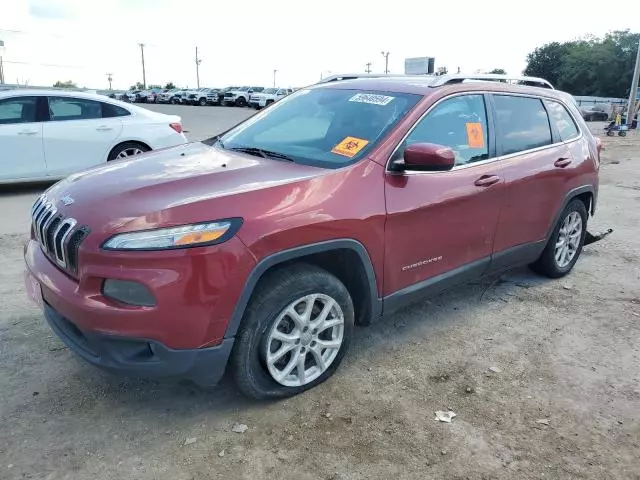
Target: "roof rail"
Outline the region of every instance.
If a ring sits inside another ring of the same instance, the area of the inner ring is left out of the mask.
[[[474,74],[470,75],[466,74],[454,74],[450,75],[442,75],[437,77],[432,84],[433,87],[465,82],[465,80],[478,81],[497,81],[509,83],[515,82],[528,84],[531,86],[554,89],[553,85],[547,80],[537,77],[524,76],[501,74]]]
[[[324,78],[317,83],[326,83],[335,81],[348,80],[367,78],[420,78],[424,77],[429,78],[436,78],[432,75],[417,75],[395,74],[373,73],[345,73],[341,74],[335,74]]]

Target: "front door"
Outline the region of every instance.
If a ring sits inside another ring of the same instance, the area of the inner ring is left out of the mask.
[[[387,173],[386,184],[387,220],[385,230],[384,294],[394,298],[419,296],[424,287],[441,287],[467,280],[484,272],[490,261],[503,192],[502,172],[497,162],[493,162],[494,154],[494,142],[487,118],[486,99],[484,94],[466,94],[446,98],[438,103],[417,123],[392,158],[402,158],[404,147],[416,143],[434,143],[452,148],[456,156],[456,164],[453,170],[445,172],[415,172]]]
[[[49,176],[60,177],[106,162],[107,156],[115,141],[121,134],[123,127],[121,119],[117,117],[103,118],[101,102],[88,99],[63,96],[59,97],[49,97],[49,107],[50,121],[45,123],[43,133],[45,155]]]
[[[0,100],[0,180],[13,180],[46,177],[46,167],[43,148],[43,125],[38,116],[38,102],[45,99],[44,97],[30,96],[20,96]]]

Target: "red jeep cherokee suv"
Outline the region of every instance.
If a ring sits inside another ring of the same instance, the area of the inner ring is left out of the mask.
[[[32,236],[25,248],[27,289],[42,306],[51,328],[72,351],[96,366],[127,375],[188,378],[202,385],[214,385],[229,366],[242,392],[259,399],[294,395],[321,383],[337,369],[353,336],[354,324],[364,325],[407,304],[483,275],[525,263],[548,277],[561,277],[571,270],[582,251],[589,214],[594,212],[598,187],[599,147],[568,95],[551,89],[487,81],[474,83],[446,77],[352,79],[304,88],[211,140],[154,152],[76,174],[46,190],[32,208]]]

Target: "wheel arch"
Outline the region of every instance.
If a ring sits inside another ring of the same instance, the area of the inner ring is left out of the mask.
[[[553,231],[562,213],[570,202],[575,199],[578,199],[583,202],[588,213],[594,216],[596,203],[596,188],[592,185],[585,185],[578,187],[571,190],[566,194],[562,203],[556,214],[547,234],[547,238],[550,238]]]
[[[260,260],[249,275],[246,281],[228,325],[225,334],[225,338],[234,337],[238,331],[243,319],[245,311],[259,283],[268,277],[270,273],[295,263],[309,263],[324,269],[338,278],[345,284],[352,298],[356,315],[356,323],[362,325],[370,324],[371,320],[381,315],[382,307],[382,302],[377,293],[377,282],[372,262],[366,249],[360,242],[352,239],[337,239],[294,248],[275,253]]]
[[[140,145],[148,149],[148,151],[149,151],[153,150],[150,145],[142,141],[134,139],[130,140],[121,140],[108,151],[107,158],[107,162],[110,159],[114,151],[119,147],[127,143],[135,143]]]

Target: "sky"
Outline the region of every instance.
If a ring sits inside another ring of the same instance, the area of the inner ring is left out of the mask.
[[[305,2],[286,0],[223,2],[199,0],[0,0],[0,39],[6,44],[3,56],[6,82],[43,86],[51,85],[58,80],[72,80],[79,86],[101,89],[108,88],[107,72],[113,75],[113,89],[126,89],[142,79],[140,43],[144,43],[147,84],[164,84],[170,81],[182,87],[196,87],[195,47],[200,51],[200,86],[221,87],[235,84],[273,86],[274,69],[279,87],[299,87],[316,82],[323,75],[364,71],[369,61],[373,72],[384,72],[385,62],[382,52],[389,52],[389,71],[404,74],[404,59],[408,57],[434,56],[436,66],[467,73],[503,68],[510,74],[519,74],[526,65],[526,55],[537,47],[552,41],[566,41],[590,34],[601,36],[611,30],[640,29],[640,1],[627,1],[619,8],[599,8],[595,12],[582,0],[538,0],[534,2],[458,0],[451,2],[328,0]]]

